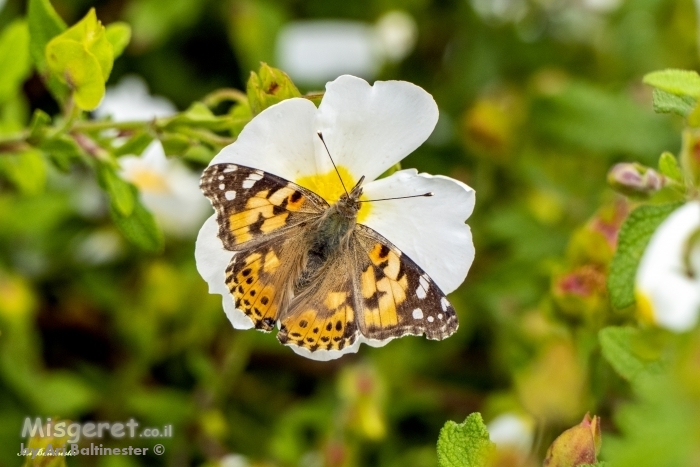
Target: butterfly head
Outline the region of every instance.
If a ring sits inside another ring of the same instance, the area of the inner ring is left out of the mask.
[[[337,209],[340,214],[349,219],[356,218],[358,212],[361,206],[360,199],[363,192],[362,183],[365,178],[363,175],[350,192],[342,195],[341,196],[336,204]]]

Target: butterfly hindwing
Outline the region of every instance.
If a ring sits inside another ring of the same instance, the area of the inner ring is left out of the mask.
[[[210,165],[203,174],[200,185],[203,192],[210,200],[216,211],[219,228],[219,237],[227,250],[239,251],[265,241],[272,237],[285,234],[290,230],[320,216],[328,207],[327,202],[311,191],[275,175],[245,166],[229,163]]]
[[[281,343],[307,348],[311,351],[322,350],[341,350],[352,345],[359,335],[356,318],[358,306],[357,297],[353,290],[352,267],[345,262],[343,255],[338,255],[335,260],[329,261],[317,276],[318,280],[314,282],[292,302],[288,313],[281,317],[280,330],[277,336]]]
[[[361,294],[362,310],[358,319],[358,324],[363,334],[368,338],[381,340],[408,335],[426,335],[428,339],[439,340],[448,337],[458,329],[457,317],[454,309],[446,297],[434,282],[418,265],[382,236],[367,226],[357,224],[354,235],[356,263],[358,269],[357,286]]]

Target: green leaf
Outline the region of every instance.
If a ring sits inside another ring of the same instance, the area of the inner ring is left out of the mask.
[[[674,113],[686,117],[690,114],[695,106],[696,102],[694,98],[686,95],[677,95],[655,88],[653,91],[653,107],[655,112],[660,113]]]
[[[71,165],[75,161],[82,160],[83,156],[82,150],[72,137],[65,134],[59,134],[52,138],[43,140],[39,143],[39,147],[51,160],[58,169],[64,172],[69,172]]]
[[[28,24],[30,37],[30,55],[38,71],[44,76],[47,86],[55,98],[62,102],[66,99],[69,93],[69,89],[54,75],[47,76],[49,71],[45,55],[46,47],[50,40],[64,31],[67,27],[65,23],[53,8],[49,0],[29,0],[27,11]]]
[[[128,45],[131,39],[131,28],[128,23],[122,22],[116,22],[106,26],[105,32],[107,40],[112,44],[114,58],[121,56],[123,52]]]
[[[669,203],[669,204],[641,206],[631,213],[620,230],[617,249],[610,265],[610,270],[607,281],[607,288],[613,307],[619,309],[628,307],[635,303],[634,288],[635,275],[642,255],[652,235],[656,229],[680,203]]]
[[[163,247],[163,235],[157,224],[155,219],[151,213],[143,206],[137,198],[137,193],[134,187],[132,193],[135,200],[133,210],[129,216],[121,215],[112,205],[111,216],[116,226],[128,241],[140,248],[146,251],[155,252],[161,251]]]
[[[102,76],[101,68],[95,57],[91,54],[78,42],[66,40],[52,42],[51,47],[47,48],[47,55],[51,69],[59,78],[73,89],[76,105],[84,110],[94,110],[99,104],[105,93],[105,81]]]
[[[496,445],[490,441],[489,435],[480,413],[471,413],[462,425],[449,420],[441,429],[437,445],[439,467],[480,467],[488,465],[489,460]]]
[[[380,179],[385,178],[402,169],[401,164],[402,163],[398,162],[388,169],[377,178]]]
[[[628,381],[633,382],[640,376],[645,375],[658,374],[661,369],[661,365],[659,361],[643,356],[644,340],[640,329],[629,327],[608,327],[603,329],[599,333],[599,339],[603,355],[618,374]]]
[[[150,144],[154,138],[149,132],[145,131],[141,132],[137,132],[130,137],[124,144],[114,149],[113,154],[118,157],[125,155],[140,155]]]
[[[106,36],[105,29],[97,19],[93,7],[83,19],[64,32],[50,40],[46,48],[46,59],[51,73],[73,90],[76,105],[84,110],[95,110],[105,93],[105,83],[109,76],[113,65],[114,57],[113,48]]]
[[[121,216],[130,216],[134,210],[136,198],[135,189],[132,185],[124,180],[109,166],[103,165],[98,169],[98,178],[100,185],[108,194],[110,198],[111,207]]]
[[[670,178],[677,181],[682,182],[683,176],[677,160],[674,155],[669,152],[665,152],[661,154],[658,165],[659,171],[661,174]]]
[[[167,156],[180,156],[189,148],[192,143],[191,139],[184,135],[178,133],[162,132],[159,136],[164,151]]]
[[[40,109],[36,109],[33,114],[30,122],[29,129],[29,138],[30,140],[42,138],[51,122],[51,117],[47,113]]]
[[[645,83],[672,94],[683,96],[700,97],[700,76],[697,72],[688,70],[667,69],[665,70],[652,72],[644,76],[643,81]]]
[[[34,149],[31,149],[18,154],[3,154],[0,158],[0,174],[4,174],[5,177],[16,186],[18,190],[27,195],[35,195],[40,193],[44,190],[47,174],[46,167],[46,163],[41,152]]]
[[[29,34],[27,23],[23,20],[18,20],[14,21],[4,29],[0,35],[0,77],[0,103],[2,103],[15,94],[30,73]]]
[[[231,127],[232,121],[229,116],[215,116],[208,107],[201,102],[194,102],[187,110],[170,118],[163,128],[170,129],[174,129],[180,126],[185,126],[210,129],[215,131],[226,130]]]
[[[585,464],[578,466],[581,467],[608,467],[608,463],[606,462],[598,462],[594,464]]]
[[[65,31],[67,27],[65,23],[53,8],[49,0],[29,0],[27,13],[30,37],[30,53],[36,67],[41,73],[45,73],[48,69],[45,57],[45,50],[47,45],[51,39]]]

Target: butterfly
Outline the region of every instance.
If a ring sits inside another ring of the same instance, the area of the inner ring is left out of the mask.
[[[212,164],[203,172],[200,187],[215,209],[219,237],[225,249],[235,252],[225,272],[225,281],[236,307],[250,318],[257,329],[269,332],[278,324],[277,338],[282,344],[304,348],[311,352],[319,350],[343,350],[361,339],[383,341],[406,335],[426,335],[428,339],[441,340],[451,335],[459,328],[455,310],[435,282],[412,260],[388,240],[370,227],[357,222],[363,178],[332,205],[316,193],[281,177],[250,167],[231,163]]]

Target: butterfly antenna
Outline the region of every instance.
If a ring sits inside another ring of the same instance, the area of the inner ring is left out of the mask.
[[[349,198],[349,194],[345,186],[341,176],[336,165],[335,164],[321,132],[317,132],[317,133],[323,144],[332,163],[334,167],[346,194]]]
[[[369,202],[383,201],[390,200],[403,199],[421,197],[430,197],[434,195],[434,193],[432,192],[428,192],[423,194],[399,197],[389,198],[370,200],[359,200],[358,203]]]

